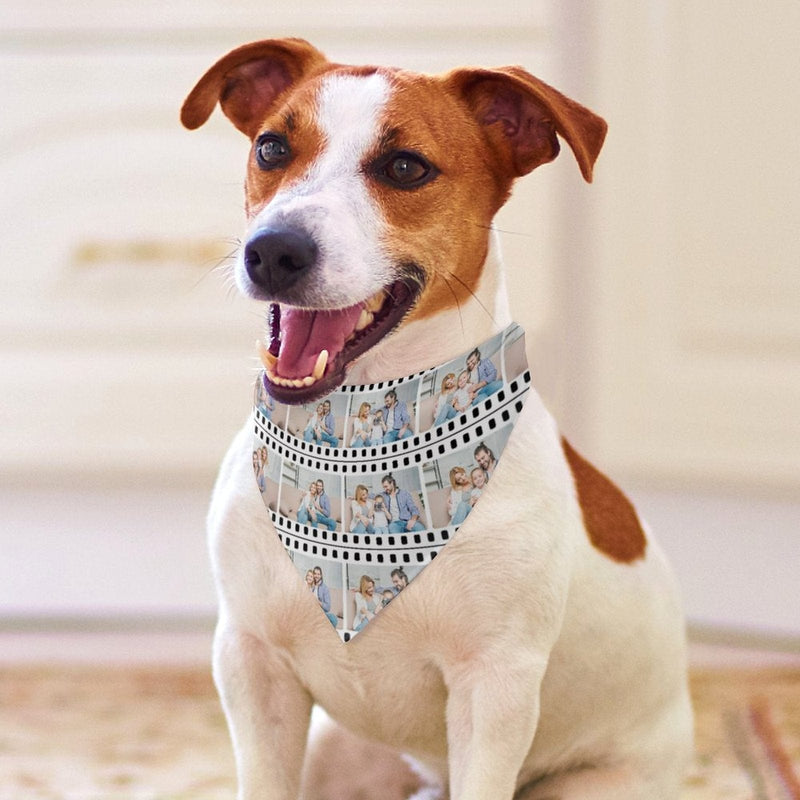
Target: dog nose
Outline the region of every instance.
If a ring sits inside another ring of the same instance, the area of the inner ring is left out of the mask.
[[[245,245],[243,256],[246,271],[252,283],[271,294],[287,289],[312,268],[316,260],[317,246],[310,236],[302,232],[283,230],[261,229]]]

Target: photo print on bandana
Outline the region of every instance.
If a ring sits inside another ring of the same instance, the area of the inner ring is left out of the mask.
[[[464,522],[491,479],[511,431],[511,426],[504,426],[488,433],[479,440],[470,440],[462,447],[447,453],[439,458],[424,463],[422,468],[425,479],[425,493],[429,503],[432,526],[436,528],[448,526],[456,529]]]
[[[419,572],[419,567],[394,567],[387,565],[374,565],[367,568],[358,565],[326,561],[320,558],[290,551],[289,556],[304,581],[309,592],[319,604],[322,611],[343,639],[347,640],[361,630],[400,593]]]
[[[259,490],[268,509],[272,511],[277,510],[278,498],[278,490],[281,483],[281,459],[275,452],[270,450],[263,442],[256,441],[253,450],[253,468]]]
[[[351,447],[371,447],[386,444],[413,437],[417,432],[416,408],[420,381],[413,379],[385,390],[379,390],[363,393],[358,391],[352,395],[348,427],[347,443]]]
[[[284,462],[280,489],[279,510],[282,516],[312,528],[323,528],[329,531],[341,530],[342,510],[341,488],[342,478],[337,475],[333,475],[298,465],[288,460]]]
[[[362,631],[442,549],[465,521],[493,475],[530,386],[523,330],[513,322],[508,328],[460,357],[410,376],[367,386],[345,385],[320,400],[300,406],[286,406],[269,397],[262,374],[255,388],[253,468],[267,511],[288,554],[343,642]]]
[[[294,436],[312,445],[337,448],[342,446],[345,422],[349,401],[348,397],[335,393],[318,401],[297,406],[281,406],[287,411],[282,415],[286,420],[286,430]]]

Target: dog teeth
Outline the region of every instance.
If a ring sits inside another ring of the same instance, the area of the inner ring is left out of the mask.
[[[319,355],[315,364],[312,374],[303,378],[286,378],[278,375],[275,371],[275,366],[278,360],[273,356],[261,345],[259,348],[259,354],[265,367],[267,378],[273,383],[280,386],[296,388],[307,387],[312,385],[323,376],[326,367],[329,354],[327,350],[322,350]],[[268,357],[268,362],[265,358],[262,352],[262,347]]]
[[[320,353],[318,357],[313,370],[312,371],[312,376],[314,380],[318,380],[322,377],[327,364],[328,356],[329,354],[327,350],[323,349]]]
[[[267,376],[272,383],[280,386],[297,388],[305,386],[309,386],[315,382],[315,379],[311,376],[304,378],[291,379],[282,377],[270,370],[266,371]]]
[[[270,370],[274,372],[278,359],[275,357],[260,340],[257,343],[257,351],[262,364],[269,373]]]
[[[384,303],[386,295],[384,291],[380,290],[366,301],[365,306],[366,310],[373,313],[373,314],[379,310]]]
[[[370,325],[373,321],[373,314],[364,307],[361,311],[358,321],[356,324],[355,329],[356,331],[360,331],[364,329]]]

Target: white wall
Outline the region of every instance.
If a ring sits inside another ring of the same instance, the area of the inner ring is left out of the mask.
[[[83,3],[79,7],[11,2],[0,8],[0,89],[5,101],[0,135],[0,297],[0,378],[5,401],[0,410],[0,616],[59,615],[208,616],[214,609],[201,526],[215,466],[249,406],[253,339],[260,325],[256,308],[230,296],[213,267],[240,231],[243,140],[219,115],[202,131],[187,134],[176,122],[184,92],[215,57],[247,39],[288,33],[305,35],[336,59],[391,63],[436,70],[464,63],[520,63],[608,118],[611,130],[592,186],[584,185],[568,153],[521,184],[500,222],[516,316],[528,330],[535,379],[576,445],[633,493],[678,568],[691,621],[705,625],[800,636],[800,477],[800,215],[798,205],[800,96],[794,89],[799,6],[792,0],[757,8],[737,1],[721,16],[706,2],[495,3],[487,16],[485,3],[407,4],[400,19],[395,4],[349,0],[333,16],[319,3],[277,3],[282,28],[252,26],[264,13],[262,3]]]
[[[586,5],[585,24],[594,47],[596,97],[611,125],[597,180],[594,213],[593,308],[587,321],[591,343],[583,352],[589,396],[570,413],[581,420],[586,447],[632,491],[656,527],[680,574],[691,619],[702,624],[800,634],[800,361],[800,141],[793,133],[800,122],[800,95],[795,90],[800,5],[786,0],[762,6],[734,1],[721,14],[719,5],[705,2],[595,3]]]

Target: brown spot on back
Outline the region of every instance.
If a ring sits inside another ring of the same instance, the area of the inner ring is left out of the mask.
[[[616,485],[577,453],[566,439],[562,439],[562,447],[574,478],[585,527],[592,545],[613,560],[624,563],[628,563],[644,557],[647,543],[645,535],[633,505]]]

